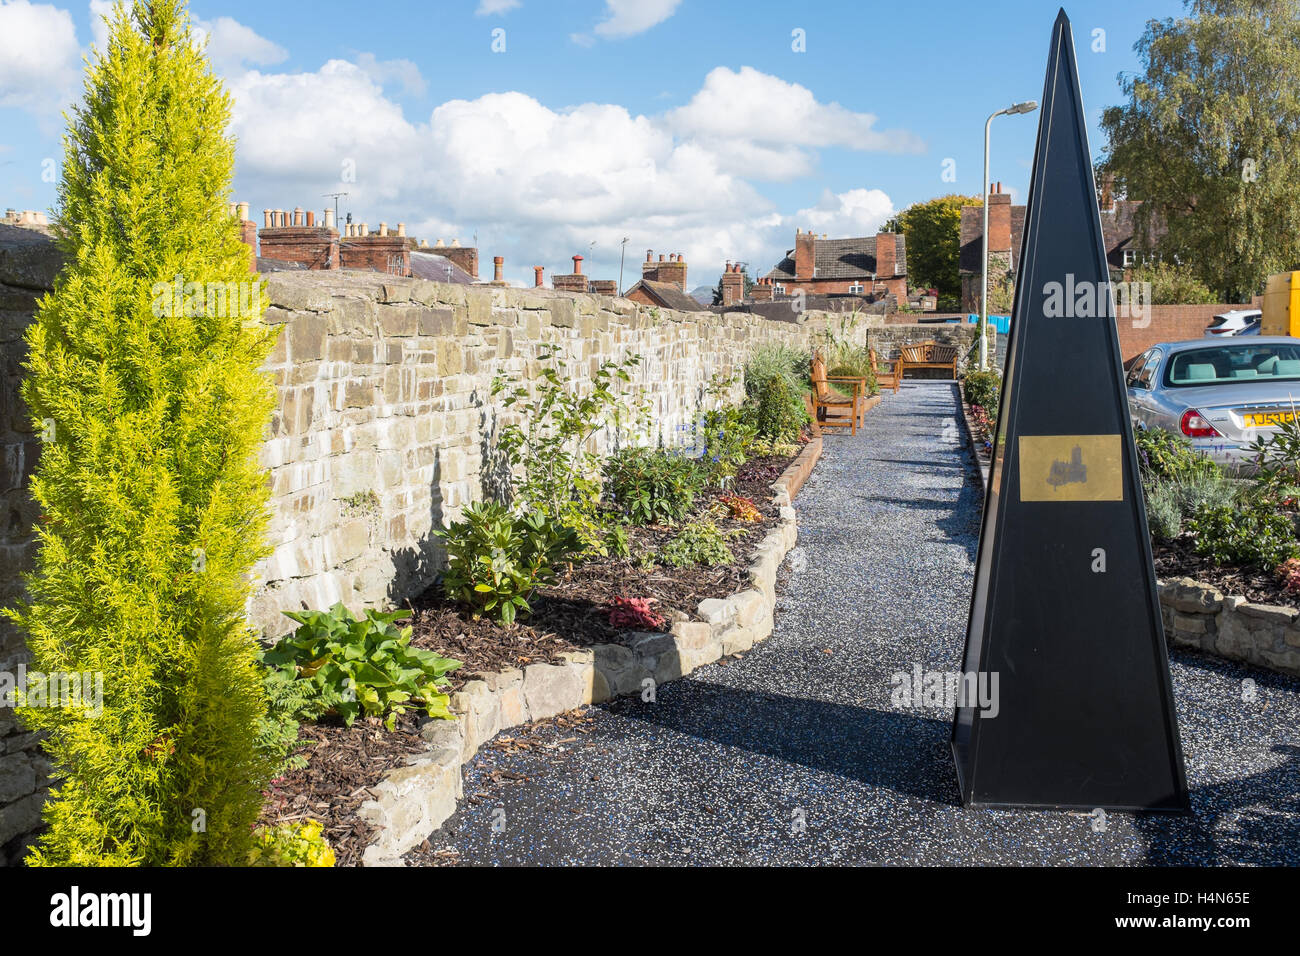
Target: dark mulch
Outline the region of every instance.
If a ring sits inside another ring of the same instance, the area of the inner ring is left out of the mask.
[[[309,758],[308,767],[288,772],[268,786],[259,822],[270,825],[314,819],[322,823],[325,835],[335,852],[337,866],[358,866],[374,830],[356,815],[360,805],[374,796],[370,789],[380,783],[393,768],[403,764],[407,756],[425,752],[427,745],[417,732],[419,717],[409,713],[398,719],[394,731],[387,731],[379,718],[360,718],[349,728],[336,721],[302,725],[299,732],[300,752]]]
[[[1199,583],[1214,586],[1227,595],[1239,595],[1254,603],[1300,607],[1300,596],[1283,591],[1278,580],[1272,573],[1257,568],[1225,567],[1217,565],[1209,558],[1195,552],[1193,535],[1185,534],[1170,542],[1152,541],[1155,570],[1161,579],[1191,578]]]
[[[607,606],[615,596],[655,598],[655,609],[670,618],[693,617],[701,600],[727,597],[746,586],[751,551],[777,521],[780,510],[771,503],[771,485],[793,458],[769,457],[747,462],[733,483],[735,493],[751,498],[764,518],[759,523],[719,519],[719,527],[740,531],[729,543],[737,559],[733,564],[712,568],[640,567],[635,558],[667,543],[675,529],[655,526],[630,529],[632,559],[603,558],[579,564],[533,598],[534,613],[524,622],[506,627],[485,619],[472,620],[433,589],[411,603],[414,646],[437,651],[462,662],[462,667],[448,676],[451,691],[463,686],[472,674],[560,661],[560,655],[587,645],[622,641],[628,635],[609,626]],[[360,719],[350,728],[331,722],[304,725],[300,731],[301,750],[310,760],[308,767],[287,773],[269,786],[260,822],[269,824],[319,819],[340,866],[358,865],[374,831],[356,812],[390,771],[427,747],[417,731],[419,716],[408,713],[390,733],[378,719]],[[530,736],[549,726],[584,733],[582,712],[573,712],[493,740],[493,749],[528,748]],[[454,862],[426,845],[410,854],[424,865]],[[705,513],[715,495],[701,501],[696,514]],[[471,801],[491,798],[482,792],[471,796]]]
[[[568,569],[554,584],[541,589],[531,599],[532,613],[525,621],[507,627],[485,619],[473,620],[457,607],[443,600],[435,586],[412,602],[413,644],[462,661],[463,667],[449,676],[453,687],[460,687],[472,674],[558,661],[562,653],[596,644],[626,642],[633,632],[610,627],[607,608],[615,597],[652,598],[653,608],[668,619],[659,630],[666,630],[675,619],[694,619],[699,604],[706,599],[727,597],[746,587],[748,567],[753,550],[779,519],[779,508],[772,504],[772,484],[794,458],[772,455],[747,461],[733,481],[733,493],[752,499],[764,520],[756,522],[719,519],[719,528],[737,533],[728,543],[737,559],[731,564],[708,568],[641,567],[639,557],[664,547],[677,531],[671,526],[629,527],[631,558],[623,559],[611,556],[585,562]],[[700,500],[695,514],[707,512],[717,493]]]

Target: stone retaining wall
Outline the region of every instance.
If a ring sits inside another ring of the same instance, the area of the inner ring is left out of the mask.
[[[376,797],[359,808],[363,819],[377,829],[377,837],[362,856],[364,866],[402,866],[401,857],[435,832],[454,812],[463,792],[462,768],[482,746],[503,730],[620,696],[638,694],[727,656],[744,653],[773,633],[776,571],[797,539],[797,517],[790,503],[820,455],[823,441],[816,437],[774,484],[774,502],[780,506],[780,523],[757,545],[749,570],[749,588],[724,599],[705,600],[697,610],[698,621],[676,621],[668,633],[648,632],[633,636],[630,645],[606,644],[567,654],[563,665],[536,664],[499,673],[477,675],[452,697],[451,708],[458,716],[455,720],[428,720],[420,730],[430,749],[412,757],[375,787]]]
[[[842,316],[809,312],[792,321],[775,321],[744,313],[680,313],[639,305],[628,300],[545,290],[456,286],[366,272],[279,272],[269,277],[267,322],[284,328],[266,368],[276,378],[279,400],[261,456],[271,484],[270,558],[256,569],[258,587],[248,606],[249,619],[269,638],[292,628],[282,610],[394,605],[426,588],[443,562],[443,552],[432,532],[458,517],[464,507],[501,482],[501,463],[493,448],[501,410],[491,399],[491,382],[498,372],[523,381],[536,378],[542,348],[559,345],[566,353],[565,378],[587,384],[601,361],[638,354],[644,357],[633,384],[650,390],[655,432],[648,440],[676,443],[679,428],[694,421],[712,377],[738,372],[755,346],[771,341],[807,348],[827,329],[839,331]],[[50,288],[63,260],[47,235],[0,225],[0,333],[6,377],[0,392],[3,489],[8,518],[0,529],[0,594],[8,604],[21,592],[20,572],[32,564],[36,511],[25,490],[39,450],[18,392],[26,329],[39,296]],[[44,799],[46,765],[37,743],[8,713],[0,710],[0,865],[19,859]],[[27,654],[20,634],[0,618],[0,670],[13,671]],[[606,449],[620,437],[602,432],[594,443]],[[853,334],[865,343],[865,326]],[[742,395],[738,379],[731,397]]]
[[[1300,612],[1293,608],[1250,603],[1242,596],[1226,596],[1218,589],[1186,577],[1159,583],[1160,602],[1167,641],[1174,646],[1193,649],[1300,677]]]

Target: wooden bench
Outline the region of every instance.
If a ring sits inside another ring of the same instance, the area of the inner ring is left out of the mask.
[[[898,392],[902,375],[902,358],[897,359],[887,365],[882,366],[874,349],[869,349],[869,355],[870,361],[878,384],[882,391],[887,388],[891,388],[894,393]]]
[[[900,378],[910,369],[945,369],[954,380],[957,376],[958,346],[946,345],[931,341],[910,345],[901,346],[901,359]]]
[[[811,365],[812,401],[814,412],[814,419],[821,429],[840,427],[850,429],[851,435],[855,435],[859,420],[862,416],[863,380],[849,377],[828,377],[824,361],[818,356],[813,356]],[[830,387],[830,382],[840,382],[851,383],[853,387],[851,396],[844,395]]]

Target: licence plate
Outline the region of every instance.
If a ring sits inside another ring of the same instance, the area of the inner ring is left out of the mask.
[[[1244,413],[1243,418],[1246,427],[1270,427],[1294,421],[1296,417],[1296,411],[1265,411]]]

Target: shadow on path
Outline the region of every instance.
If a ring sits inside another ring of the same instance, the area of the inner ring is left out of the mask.
[[[649,723],[675,732],[827,773],[943,805],[959,805],[959,794],[948,751],[950,721],[909,712],[881,710],[690,680],[662,689],[659,703],[644,703],[638,698],[623,698],[605,705],[612,714]]]

